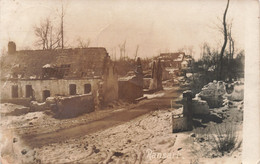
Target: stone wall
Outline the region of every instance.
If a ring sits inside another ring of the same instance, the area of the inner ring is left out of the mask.
[[[107,68],[106,69],[104,77],[104,81],[102,90],[103,102],[104,104],[108,104],[108,103],[118,99],[118,77],[116,68],[114,64],[109,63]]]
[[[152,80],[152,78],[143,78],[143,88],[145,89],[149,89],[150,84]]]
[[[187,117],[185,117],[182,115],[172,115],[172,132],[175,133],[185,131],[189,130],[188,129],[188,122]]]
[[[31,99],[29,98],[17,98],[13,99],[14,98],[10,99],[1,99],[1,103],[10,103],[24,106],[29,107],[30,105],[30,103]]]
[[[132,82],[134,81],[131,80],[119,80],[118,83],[119,90],[118,95],[120,99],[126,100],[132,102],[136,99],[142,97],[143,95],[143,88],[139,86]]]
[[[91,91],[94,97],[97,98],[98,84],[101,80],[102,79],[73,79],[69,80],[61,79],[54,79],[50,80],[15,80],[1,81],[1,98],[2,100],[9,99],[16,99],[12,97],[12,86],[16,85],[18,88],[18,94],[17,98],[25,98],[26,96],[26,85],[30,85],[32,86],[33,94],[32,99],[37,100],[35,101],[41,102],[45,101],[43,98],[43,91],[45,90],[49,90],[50,92],[50,97],[59,96],[68,96],[70,95],[69,86],[71,84],[75,84],[76,86],[76,94],[84,94],[84,85],[86,84],[90,84],[91,86]]]
[[[143,86],[144,82],[143,77],[143,72],[140,58],[137,59],[137,60],[135,72],[133,73],[136,73],[132,76],[125,77],[118,80],[118,97],[121,99],[133,102],[136,101],[134,100],[143,96]]]
[[[79,95],[67,97],[58,98],[56,101],[57,105],[57,109],[56,114],[60,117],[74,117],[84,113],[88,113],[94,111],[94,100],[92,95],[90,94],[86,94],[88,95]]]
[[[160,58],[156,63],[154,60],[152,70],[152,78],[149,88],[149,90],[161,90],[162,88],[162,80],[163,74],[162,76],[163,70],[161,65]]]

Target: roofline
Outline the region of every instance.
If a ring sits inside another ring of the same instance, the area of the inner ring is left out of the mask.
[[[24,50],[18,50],[14,53],[25,52],[29,52],[34,51],[43,52],[50,51],[48,52],[55,51],[61,51],[74,50],[78,50],[93,49],[103,49],[107,52],[106,48],[104,47],[89,47],[85,48],[74,48],[60,49],[48,49],[44,50],[40,49]]]

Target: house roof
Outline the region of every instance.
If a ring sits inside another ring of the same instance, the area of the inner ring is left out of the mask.
[[[160,58],[166,60],[167,60],[167,59],[172,61],[179,62],[183,61],[184,57],[185,57],[185,53],[183,52],[179,52],[175,53],[161,53],[159,57]]]
[[[102,76],[104,70],[104,66],[106,61],[109,57],[107,52],[105,48],[99,47],[92,48],[84,48],[68,49],[46,50],[27,50],[17,51],[13,54],[9,54],[1,57],[1,79],[14,78],[14,75],[19,78],[24,79],[30,79],[33,77],[38,79],[41,78],[43,68],[49,68],[58,67],[69,66],[69,71],[67,75],[66,74],[67,78],[79,78],[89,76]]]

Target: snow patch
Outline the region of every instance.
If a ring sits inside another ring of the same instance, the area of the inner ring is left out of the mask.
[[[157,98],[155,97],[160,97],[164,96],[165,93],[156,93],[152,94],[144,94],[144,97],[147,97],[148,99]]]

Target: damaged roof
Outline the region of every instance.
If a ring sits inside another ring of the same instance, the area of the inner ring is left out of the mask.
[[[30,79],[30,77],[35,77],[39,80],[42,76],[43,68],[64,67],[69,67],[69,71],[65,78],[80,78],[90,76],[102,76],[106,62],[109,57],[107,52],[105,48],[101,47],[94,47],[92,48],[84,48],[68,49],[46,50],[25,50],[17,51],[13,54],[9,54],[1,57],[1,79],[19,78],[24,79]]]
[[[176,53],[161,53],[159,57],[159,58],[164,59],[170,59],[171,60],[180,62],[183,61],[184,57],[185,57],[185,53],[183,52],[178,52]]]

